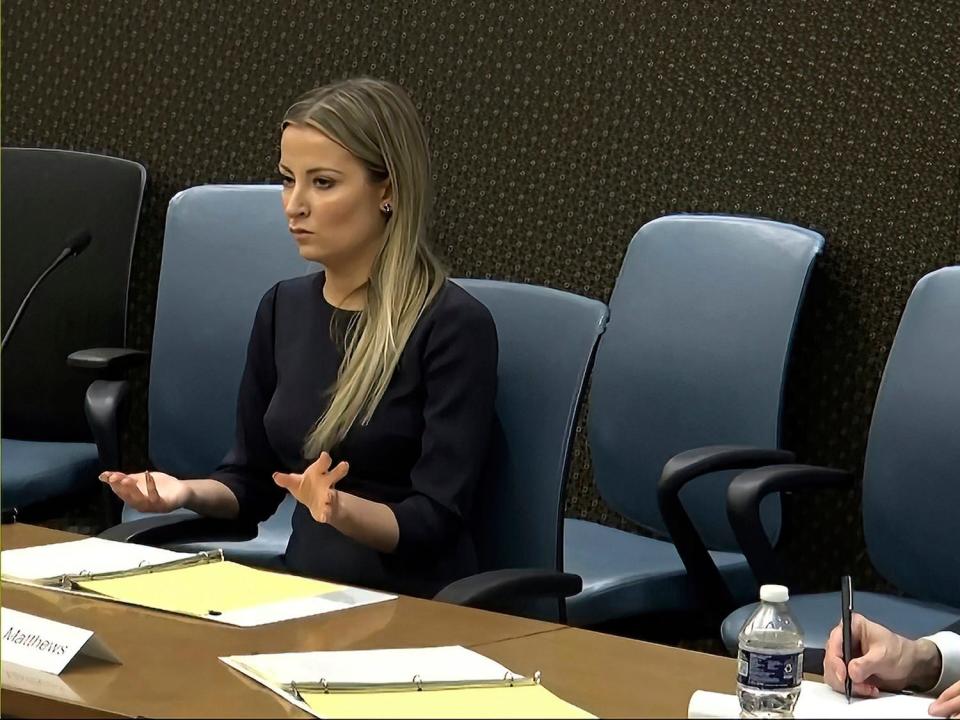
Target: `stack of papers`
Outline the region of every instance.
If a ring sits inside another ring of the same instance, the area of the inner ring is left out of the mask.
[[[793,716],[798,719],[841,718],[929,718],[928,710],[933,698],[899,694],[883,694],[878,698],[855,698],[848,704],[844,695],[836,692],[824,683],[805,681],[801,683],[801,691]],[[697,691],[692,695],[688,708],[688,718],[734,718],[740,716],[740,708],[737,696],[703,691]]]

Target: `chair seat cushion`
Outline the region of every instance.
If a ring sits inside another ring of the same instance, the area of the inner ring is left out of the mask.
[[[906,637],[914,639],[932,634],[960,621],[960,609],[890,595],[867,592],[856,592],[854,597],[855,611]],[[840,592],[800,595],[790,598],[789,605],[792,613],[803,630],[805,647],[822,653],[830,632],[839,623],[841,611]],[[752,603],[733,612],[723,621],[721,630],[724,644],[731,654],[737,653],[738,633],[758,603]],[[805,667],[815,672],[815,667]]]
[[[697,599],[682,562],[673,544],[585,521],[567,518],[564,524],[564,571],[581,575],[583,582],[583,591],[567,601],[568,622],[572,625],[590,625],[606,621],[660,611],[684,611],[697,607]],[[757,596],[757,589],[745,558],[740,554],[714,551],[710,553],[736,599],[743,602]]]
[[[167,545],[168,549],[192,553],[222,548],[226,559],[247,565],[271,569],[280,569],[292,527],[292,516],[297,501],[289,494],[283,501],[275,514],[260,524],[257,537],[246,541],[179,543]],[[125,522],[149,516],[125,505],[122,518]],[[196,513],[186,510],[179,510],[174,513],[188,517],[196,517]]]
[[[93,490],[98,487],[99,460],[96,446],[91,443],[71,443],[28,441],[3,438],[0,453],[0,491],[3,509],[22,508],[44,501],[86,490]]]

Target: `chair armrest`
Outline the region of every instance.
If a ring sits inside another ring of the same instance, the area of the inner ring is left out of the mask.
[[[718,445],[697,448],[678,453],[665,464],[657,487],[659,509],[672,540],[704,607],[717,609],[718,615],[734,608],[734,601],[724,580],[680,500],[680,491],[690,481],[707,474],[727,470],[739,470],[794,461],[794,453],[780,449],[728,445]]]
[[[95,371],[99,375],[113,378],[118,377],[130,369],[144,365],[149,356],[149,352],[125,348],[89,348],[71,353],[67,358],[67,365],[76,368]]]
[[[832,468],[795,464],[752,469],[738,475],[730,484],[727,491],[727,514],[738,543],[748,562],[754,575],[760,584],[775,582],[783,577],[772,547],[760,521],[760,504],[763,498],[774,492],[813,488],[848,487],[854,475],[846,471]]]
[[[256,537],[258,530],[257,525],[234,520],[203,517],[187,517],[175,514],[161,514],[151,517],[142,518],[116,525],[100,533],[98,537],[109,540],[158,546],[196,542],[226,542],[250,540]]]
[[[85,398],[84,410],[93,437],[96,444],[101,468],[108,470],[117,470],[123,466],[121,450],[122,429],[126,422],[129,406],[129,384],[128,380],[104,379],[96,379],[88,386]]]
[[[519,600],[541,598],[554,598],[559,601],[582,591],[582,579],[579,575],[552,570],[525,568],[494,570],[475,574],[448,584],[434,596],[434,600],[482,609],[495,610],[501,609]],[[565,613],[561,611],[561,621],[565,620]],[[561,610],[565,607],[561,601]]]
[[[101,469],[120,469],[123,465],[121,435],[126,422],[128,409],[129,385],[125,377],[130,369],[144,364],[149,356],[148,352],[124,348],[91,348],[72,352],[66,359],[67,366],[93,372],[96,378],[87,389],[84,408],[88,423],[97,447]],[[121,508],[118,501],[108,489],[104,487],[103,492],[105,510],[108,522],[119,521]]]

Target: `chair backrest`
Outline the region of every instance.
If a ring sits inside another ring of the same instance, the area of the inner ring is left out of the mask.
[[[4,333],[31,285],[64,248],[73,233],[87,229],[93,241],[82,254],[68,260],[40,284],[2,355],[3,398],[2,419],[4,437],[32,440],[91,441],[84,413],[84,393],[91,378],[65,365],[68,353],[90,347],[123,345],[129,272],[146,175],[142,165],[125,159],[63,150],[24,148],[2,148],[2,174],[2,325]]]
[[[577,411],[598,338],[606,325],[607,309],[604,303],[562,291],[530,285],[486,280],[455,280],[490,310],[497,328],[499,347],[497,413],[502,433],[493,456],[495,483],[478,488],[475,534],[481,570],[513,567],[562,568],[562,518],[565,480],[569,465]]]
[[[594,474],[601,495],[609,505],[633,521],[657,532],[664,532],[655,489],[665,462],[678,452],[705,445],[740,444],[774,447],[779,445],[783,387],[794,328],[813,262],[825,242],[817,232],[769,220],[717,215],[671,215],[644,224],[631,241],[610,301],[610,321],[599,346],[591,383],[588,430]],[[725,491],[729,474],[716,474],[693,481],[680,496],[708,547],[736,550],[737,546],[725,514]],[[775,539],[779,531],[779,498],[765,500],[763,511],[767,530]]]
[[[179,476],[203,476],[218,465],[233,442],[238,389],[255,312],[262,295],[278,281],[318,270],[318,266],[302,259],[288,231],[282,207],[279,186],[208,185],[188,189],[171,198],[167,215],[155,321],[149,388],[149,454],[158,467]]]
[[[206,186],[189,189],[172,198],[168,211],[158,297],[150,381],[150,455],[159,468],[183,476],[203,475],[219,463],[233,440],[236,400],[250,330],[260,296],[277,281],[318,269],[300,258],[283,219],[278,186]],[[464,288],[489,308],[497,326],[499,349],[497,410],[503,432],[496,451],[497,484],[479,490],[477,511],[481,560],[485,567],[561,567],[561,519],[564,485],[577,409],[598,336],[603,330],[608,310],[602,302],[547,288],[484,280],[456,280]]]
[[[889,354],[872,417],[863,477],[862,502],[865,539],[869,557],[879,572],[900,589],[917,598],[960,607],[960,453],[960,266],[937,270],[920,279],[910,296]]]

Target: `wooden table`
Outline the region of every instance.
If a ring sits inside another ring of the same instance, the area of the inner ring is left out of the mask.
[[[523,674],[543,671],[544,685],[562,697],[600,716],[684,716],[690,695],[697,688],[731,692],[735,682],[735,663],[731,660],[516,617],[406,597],[391,602],[254,628],[235,628],[156,611],[5,583],[2,588],[2,605],[92,630],[124,661],[120,666],[79,658],[58,678],[8,664],[4,666],[0,704],[3,714],[24,717],[307,717],[304,713],[218,661],[218,656],[255,653],[427,646],[460,644],[472,648]],[[0,540],[4,549],[66,541],[80,536],[24,525],[4,525]]]
[[[559,630],[473,646],[474,650],[501,663],[515,672],[529,676],[539,670],[542,674],[542,684],[560,697],[600,717],[685,717],[690,697],[696,689],[735,693],[737,665],[735,659],[705,654],[574,628],[564,628]]]

